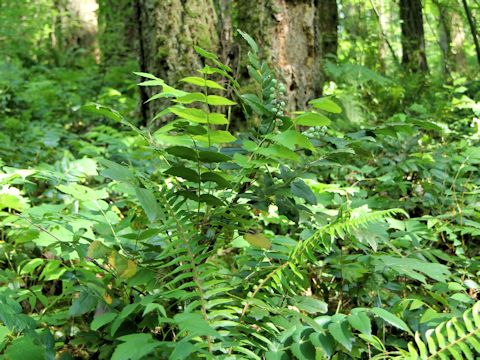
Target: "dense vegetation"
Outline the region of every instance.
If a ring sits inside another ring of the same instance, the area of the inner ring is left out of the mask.
[[[100,1],[98,42],[85,43],[77,32],[80,26],[56,0],[4,1],[0,2],[0,304],[0,356],[5,359],[197,359],[475,359],[480,353],[479,251],[480,225],[480,81],[474,41],[463,39],[463,57],[448,58],[431,23],[425,31],[426,51],[418,64],[395,56],[399,43],[397,23],[382,23],[375,2],[339,1],[338,53],[322,62],[322,96],[310,99],[305,107],[293,109],[300,101],[266,54],[272,50],[261,47],[264,41],[238,29],[233,43],[245,53],[237,65],[194,40],[188,50],[201,66],[172,83],[137,63],[128,41],[121,42],[125,25],[107,1]],[[423,3],[424,19],[431,22],[442,18],[442,9],[460,17],[468,35],[470,20],[480,16],[480,3],[471,1],[466,15],[459,1],[429,1]],[[138,100],[148,95],[148,112]],[[392,4],[391,12],[397,13],[398,4]]]

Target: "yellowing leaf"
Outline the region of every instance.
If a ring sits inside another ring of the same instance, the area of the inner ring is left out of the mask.
[[[108,261],[109,263],[116,271],[122,278],[129,278],[136,274],[137,270],[137,266],[135,262],[118,253],[119,252],[114,252],[109,256]]]
[[[87,252],[87,257],[94,259],[96,259],[104,257],[109,254],[111,254],[112,250],[106,246],[100,241],[93,241],[90,245]]]
[[[132,260],[128,260],[127,263],[127,268],[120,274],[123,278],[127,278],[127,279],[132,277],[136,274],[137,270],[137,266],[135,262]]]
[[[268,249],[271,247],[271,243],[269,239],[264,236],[263,234],[250,234],[248,233],[244,235],[244,238],[247,242],[256,247],[265,248],[263,249]]]
[[[103,296],[104,301],[108,304],[111,305],[113,301],[112,297],[107,293],[106,292]]]

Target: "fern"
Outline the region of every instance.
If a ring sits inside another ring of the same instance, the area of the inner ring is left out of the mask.
[[[464,359],[472,360],[476,358],[475,354],[480,354],[480,302],[477,302],[473,307],[464,312],[463,317],[456,317],[440,324],[434,329],[427,330],[423,340],[418,332],[415,336],[415,344],[411,341],[408,346],[408,351],[403,354],[405,359],[440,359],[444,360],[451,359],[459,360]]]
[[[323,245],[328,252],[331,245],[324,240],[326,236],[333,238],[337,236],[342,238],[354,230],[364,227],[372,223],[382,221],[396,214],[403,214],[408,216],[404,210],[400,209],[386,209],[388,210],[374,211],[365,213],[357,217],[348,217],[340,213],[336,220],[331,223],[324,226],[319,229],[312,235],[306,239],[300,242],[292,252],[290,258],[295,262],[299,263],[299,258],[305,251],[310,252],[315,246]]]

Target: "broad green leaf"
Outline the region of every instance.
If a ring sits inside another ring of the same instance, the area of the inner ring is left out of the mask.
[[[159,78],[149,73],[141,72],[133,72],[134,74],[138,76],[143,77],[154,80],[158,80]]]
[[[294,161],[298,161],[300,160],[300,156],[298,154],[284,146],[277,144],[275,144],[270,146],[258,148],[256,151],[261,154],[267,157],[273,157],[282,159],[286,159]]]
[[[295,296],[293,299],[295,306],[304,311],[310,314],[322,313],[323,314],[327,313],[328,309],[328,304],[323,301],[314,298],[310,296]]]
[[[89,245],[87,253],[87,257],[94,259],[97,259],[105,257],[111,254],[113,250],[108,247],[101,242],[102,241],[95,240]]]
[[[202,48],[197,46],[194,46],[194,50],[200,55],[205,58],[213,60],[217,60],[218,58],[218,56],[217,55]]]
[[[224,87],[219,84],[213,81],[204,79],[199,77],[195,77],[191,76],[192,77],[186,77],[180,80],[180,81],[192,84],[197,86],[206,87],[210,88],[215,89],[225,90]]]
[[[33,337],[28,335],[24,335],[14,340],[7,348],[4,354],[4,358],[7,360],[43,360],[47,358],[46,355],[45,347],[40,345],[35,342]]]
[[[424,120],[412,119],[407,119],[406,121],[417,126],[426,130],[431,130],[441,132],[444,130],[441,127],[434,123],[429,121]]]
[[[41,258],[34,258],[21,267],[20,275],[21,274],[22,275],[26,274],[30,274],[37,268],[44,263],[45,260]]]
[[[331,121],[325,115],[317,113],[311,112],[306,112],[301,114],[294,119],[294,121],[296,125],[305,126],[326,126],[330,125]]]
[[[347,322],[343,321],[341,322],[333,322],[328,325],[328,330],[335,340],[345,347],[348,351],[352,350],[353,341],[354,339],[352,334],[348,328]]]
[[[191,148],[184,146],[174,146],[167,148],[165,151],[168,153],[177,157],[193,161],[198,161],[197,151]]]
[[[186,108],[175,106],[170,108],[171,112],[183,119],[185,119],[196,123],[200,123],[205,124],[209,123],[213,125],[219,125],[228,124],[228,119],[223,114],[217,113],[208,113],[203,110],[194,108]]]
[[[99,162],[106,167],[101,173],[101,175],[113,180],[126,182],[131,183],[135,183],[136,179],[134,175],[129,168],[106,159],[100,159]]]
[[[263,115],[269,113],[269,110],[265,107],[260,99],[255,94],[251,94],[247,93],[248,94],[242,94],[241,97],[254,112],[260,115]]]
[[[331,335],[327,333],[328,334],[323,334],[320,332],[315,332],[311,334],[310,334],[309,338],[312,343],[315,347],[320,349],[324,353],[321,355],[324,355],[328,357],[331,357],[335,351],[336,346],[335,341]]]
[[[210,194],[202,194],[198,199],[199,202],[204,202],[210,205],[215,206],[221,206],[225,205],[222,200],[221,200],[215,196]]]
[[[278,208],[278,211],[280,215],[284,215],[285,216],[289,219],[297,223],[299,220],[299,211],[296,207],[294,203],[288,198],[282,195],[277,195],[275,198],[275,203]]]
[[[315,149],[310,141],[307,136],[304,135],[298,131],[292,129],[283,132],[274,136],[273,135],[273,140],[278,144],[282,145],[294,151],[296,145],[301,148],[310,150],[314,152]]]
[[[203,182],[207,182],[209,181],[214,182],[221,188],[230,188],[231,186],[230,182],[224,178],[224,177],[217,173],[211,172],[206,172],[201,174],[201,181]]]
[[[170,355],[169,360],[181,360],[188,359],[188,356],[194,352],[195,350],[195,346],[190,342],[189,342],[187,338],[184,338],[175,345],[174,351]]]
[[[72,183],[68,185],[57,185],[57,189],[64,193],[68,194],[72,196],[77,200],[90,201],[94,201],[108,198],[109,195],[105,189],[95,190],[85,186],[78,184]]]
[[[375,308],[370,309],[370,311],[390,324],[413,335],[413,334],[406,323],[395,315],[384,309],[377,307],[373,307]]]
[[[181,333],[186,333],[192,336],[205,336],[220,337],[216,330],[213,329],[200,313],[184,313],[180,313],[174,316],[174,322],[179,326]]]
[[[252,37],[248,34],[238,29],[237,30],[237,31],[247,42],[253,51],[256,53],[258,52],[258,46]]]
[[[200,177],[196,171],[185,167],[183,166],[173,166],[163,173],[165,174],[183,178],[184,179],[188,181],[196,182],[196,183],[200,182]]]
[[[448,267],[442,264],[428,262],[412,258],[403,258],[387,255],[383,255],[378,257],[386,266],[390,267],[397,272],[401,274],[404,274],[420,281],[425,282],[425,278],[422,273],[431,278],[440,282],[446,282],[447,278],[450,274]]]
[[[122,115],[118,112],[117,111],[105,106],[98,104],[91,103],[93,104],[88,104],[81,107],[82,110],[90,113],[103,116],[115,121],[121,121],[124,119]]]
[[[194,102],[199,102],[206,103],[207,99],[205,95],[201,93],[196,92],[194,93],[189,93],[174,100],[174,102],[177,102],[183,104],[190,104]]]
[[[228,106],[235,105],[236,103],[224,97],[215,95],[208,95],[207,98],[207,102],[209,105],[220,106]]]
[[[159,211],[159,207],[157,201],[153,192],[145,188],[135,187],[135,193],[138,199],[150,222],[153,223],[157,219]]]
[[[362,311],[357,311],[348,316],[347,320],[353,328],[359,331],[363,334],[367,336],[371,336],[371,324],[370,319],[366,313]]]
[[[316,352],[315,347],[309,342],[311,341],[306,341],[306,339],[299,339],[299,341],[294,342],[291,346],[291,350],[296,359],[301,360],[307,360],[314,359],[315,357]]]
[[[341,113],[342,111],[341,107],[339,106],[329,98],[320,98],[318,99],[314,99],[310,101],[309,100],[309,104],[313,105],[313,107],[330,113]]]
[[[316,205],[317,203],[316,197],[308,185],[301,179],[296,179],[296,180],[292,182],[290,188],[293,195],[301,198],[308,202],[309,204]]]
[[[147,80],[142,82],[137,85],[141,86],[164,86],[165,84],[166,83],[162,80],[160,79],[157,79],[153,80]]]
[[[466,303],[470,303],[473,301],[471,297],[470,297],[464,293],[454,293],[450,298],[450,299],[461,302]]]
[[[247,233],[242,237],[249,243],[253,246],[265,249],[269,249],[271,246],[271,241],[262,234],[257,233],[253,234]]]
[[[70,317],[76,317],[84,314],[90,311],[97,305],[98,301],[98,297],[92,294],[91,290],[86,289],[82,289],[79,294],[78,298],[75,299],[69,309],[68,313]]]
[[[0,322],[7,326],[10,331],[17,332],[26,332],[31,331],[36,328],[36,321],[32,318],[22,313],[22,308],[19,303],[15,300],[5,297],[0,294]]]
[[[10,333],[10,331],[7,326],[0,325],[0,348],[1,350],[3,346],[2,346],[5,340],[8,336]]]
[[[91,322],[90,327],[93,331],[96,331],[105,325],[111,323],[118,315],[117,313],[109,312],[108,312],[95,317],[93,321]]]
[[[201,162],[207,163],[211,163],[226,162],[232,160],[232,158],[224,154],[218,152],[212,151],[199,151],[199,158]]]
[[[125,320],[127,318],[140,306],[140,302],[134,302],[136,303],[129,304],[124,307],[112,323],[111,327],[110,328],[110,336],[114,336],[117,331]]]
[[[3,209],[8,208],[16,210],[20,212],[25,210],[29,207],[27,199],[26,199],[21,195],[20,190],[14,187],[7,185],[3,185],[0,189],[0,210]]]
[[[222,130],[209,130],[207,134],[205,135],[199,135],[194,137],[196,140],[201,141],[208,144],[209,142],[212,144],[216,144],[229,143],[235,141],[236,139],[230,132]]]
[[[153,339],[151,334],[140,333],[138,334],[132,334],[119,337],[118,340],[122,341],[123,343],[117,346],[111,358],[113,360],[139,360],[143,358],[147,355],[152,353],[155,349],[162,344],[158,341]]]

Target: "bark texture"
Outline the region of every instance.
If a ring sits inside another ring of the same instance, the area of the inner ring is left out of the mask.
[[[307,102],[321,93],[322,83],[321,61],[322,55],[322,43],[319,19],[321,15],[317,6],[317,1],[311,0],[265,0],[261,1],[237,1],[237,19],[239,28],[253,36],[264,52],[263,56],[277,71],[281,80],[285,83],[289,101],[288,108],[304,108]],[[330,49],[335,47],[335,41],[325,42]],[[247,52],[243,49],[243,55]]]
[[[410,71],[415,72],[428,70],[425,48],[422,6],[421,0],[400,0],[400,12],[402,39],[402,48],[403,52],[402,57],[402,65]]]
[[[192,48],[196,45],[215,53],[219,50],[218,20],[213,1],[209,0],[136,0],[138,17],[137,22],[139,29],[140,66],[142,71],[151,73],[161,78],[170,84],[175,85],[180,78],[194,74],[196,69],[203,67],[202,61]],[[157,102],[151,102],[146,109],[147,115],[150,119],[158,110]],[[148,97],[158,90],[147,88]]]

